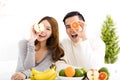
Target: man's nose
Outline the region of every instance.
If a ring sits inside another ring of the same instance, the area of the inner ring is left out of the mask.
[[[76,30],[71,28],[70,29],[71,32],[76,32]]]

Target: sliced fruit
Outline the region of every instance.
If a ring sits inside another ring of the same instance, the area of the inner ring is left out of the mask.
[[[65,76],[65,70],[63,69],[61,69],[59,73],[59,76]]]
[[[99,80],[107,80],[107,76],[108,77],[106,72],[100,72],[99,75]]]
[[[74,22],[72,22],[71,27],[73,30],[79,29],[80,26],[78,22],[76,21]]]
[[[73,77],[75,74],[75,68],[71,66],[69,66],[65,68],[65,75],[68,77]]]
[[[44,27],[45,29],[44,24],[40,23],[39,25],[38,23],[39,29],[40,31],[44,31]]]
[[[103,67],[99,69],[99,73],[102,72],[106,72],[109,79],[110,73],[107,67]]]
[[[40,23],[41,24],[36,24],[34,25],[34,29],[37,33],[38,32],[44,31],[45,27],[44,28],[44,24]]]
[[[99,74],[99,72],[97,70],[91,69],[89,71],[88,69],[87,75],[88,79],[91,80],[98,80]]]

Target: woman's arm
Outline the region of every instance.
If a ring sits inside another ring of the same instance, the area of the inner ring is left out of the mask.
[[[35,64],[34,59],[34,43],[32,43],[27,40],[21,40],[18,45],[19,45],[19,52],[17,65],[16,72],[20,72],[24,73],[27,77],[28,78],[31,74],[29,68],[33,67],[34,66],[35,66],[34,62]]]
[[[16,71],[17,72],[25,70],[23,63],[24,63],[26,55],[27,55],[27,42],[29,41],[25,40],[21,40],[18,44],[19,51],[18,58],[17,66]]]

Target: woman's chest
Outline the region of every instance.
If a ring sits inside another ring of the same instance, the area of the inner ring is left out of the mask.
[[[47,50],[43,51],[35,51],[35,63],[39,63],[47,56],[48,52]]]

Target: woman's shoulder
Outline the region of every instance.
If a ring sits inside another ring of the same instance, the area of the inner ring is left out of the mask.
[[[22,47],[27,45],[28,41],[27,39],[21,39],[18,43],[19,46]]]
[[[26,39],[22,39],[18,42],[21,43],[27,43],[29,41]]]
[[[17,43],[20,45],[24,45],[28,43],[28,40],[26,39],[22,39]]]

